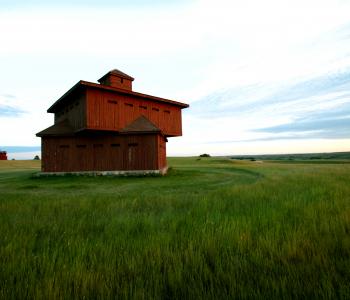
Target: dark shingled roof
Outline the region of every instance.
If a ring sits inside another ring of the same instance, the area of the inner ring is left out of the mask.
[[[136,119],[129,124],[121,130],[120,129],[120,133],[151,133],[160,132],[161,130],[157,127],[150,121],[144,116],[140,116],[140,117]]]
[[[64,120],[51,126],[36,134],[36,136],[40,137],[45,136],[65,136],[74,135],[75,130],[73,129],[68,120]]]
[[[116,75],[120,77],[128,79],[132,81],[134,80],[134,78],[123,72],[117,69],[114,69],[110,71],[103,76],[98,80],[98,82],[102,81],[107,75],[111,74]]]
[[[157,127],[150,121],[144,116],[140,116],[118,132],[113,130],[112,132],[116,134],[120,133],[121,134],[135,133],[139,134],[146,133],[161,133],[161,130]],[[49,136],[73,136],[77,134],[82,134],[89,131],[88,129],[84,129],[79,131],[77,131],[72,127],[67,119],[55,124],[36,134],[36,136],[40,137]],[[99,130],[100,134],[103,130]],[[109,132],[107,129],[105,132]]]

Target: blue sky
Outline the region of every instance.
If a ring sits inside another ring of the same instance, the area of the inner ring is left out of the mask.
[[[30,1],[0,1],[0,128],[7,128],[0,133],[0,146],[39,146],[41,141],[34,134],[53,123],[53,118],[45,110],[68,89],[80,79],[94,82],[110,69],[117,68],[135,77],[134,90],[189,103],[191,107],[183,112],[183,137],[169,139],[168,155],[194,155],[204,152],[220,155],[239,154],[343,151],[350,150],[350,2],[342,0],[281,0],[155,1],[147,0],[125,1],[70,1]]]

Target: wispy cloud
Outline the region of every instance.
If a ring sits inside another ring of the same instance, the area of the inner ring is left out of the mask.
[[[337,72],[297,82],[292,81],[277,85],[275,84],[254,85],[234,88],[216,92],[205,97],[191,105],[193,114],[199,116],[205,116],[209,113],[214,117],[226,115],[240,115],[253,112],[259,112],[263,113],[274,112],[275,114],[288,113],[294,115],[297,113],[310,113],[327,109],[327,113],[331,113],[329,107],[337,107],[350,101],[350,68],[348,72]]]
[[[219,91],[193,103],[190,114],[194,118],[192,122],[198,122],[200,128],[209,128],[201,139],[196,139],[197,143],[217,145],[288,140],[343,139],[348,139],[350,135],[350,71],[337,71],[312,78],[288,81],[282,84],[258,84]],[[196,127],[193,131],[193,139],[195,139],[195,132],[200,129]]]
[[[4,117],[8,118],[9,117],[18,117],[25,113],[24,111],[16,107],[11,106],[7,105],[0,104],[0,117]]]
[[[294,122],[287,124],[265,128],[259,130],[260,132],[273,133],[278,133],[289,134],[287,137],[290,138],[323,138],[327,139],[344,138],[350,138],[350,110],[348,106],[348,113],[336,118],[307,118],[299,119]],[[272,139],[275,137],[271,137],[266,139]],[[282,137],[286,138],[286,136]],[[281,139],[281,137],[277,138]]]
[[[21,101],[18,100],[16,95],[9,93],[2,93],[4,94],[0,94],[0,118],[15,118],[20,117],[26,112],[25,110],[21,108],[20,103],[21,105]]]
[[[0,96],[4,98],[10,99],[14,99],[17,97],[15,95],[9,94],[1,94]]]

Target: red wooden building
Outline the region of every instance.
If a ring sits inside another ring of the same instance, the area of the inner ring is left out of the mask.
[[[189,106],[186,104],[132,91],[132,83],[134,78],[118,70],[112,70],[98,80],[99,84],[84,81],[80,81],[69,90],[48,109],[48,113],[54,113],[54,125],[36,134],[42,139],[42,172],[90,172],[123,173],[122,171],[129,171],[165,173],[167,169],[166,156],[166,143],[168,137],[182,136],[181,110]]]
[[[7,152],[5,151],[0,151],[0,160],[7,160],[8,159],[7,156]]]

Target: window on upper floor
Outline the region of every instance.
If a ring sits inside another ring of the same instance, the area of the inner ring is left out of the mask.
[[[108,103],[113,104],[118,104],[118,101],[116,100],[108,100]]]

